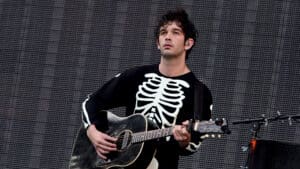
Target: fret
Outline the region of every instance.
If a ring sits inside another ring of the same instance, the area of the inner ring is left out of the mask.
[[[171,128],[166,128],[153,130],[149,131],[141,132],[134,133],[132,137],[132,142],[134,143],[138,142],[142,142],[148,140],[159,138],[167,136],[172,135],[172,131],[173,127],[169,127]]]

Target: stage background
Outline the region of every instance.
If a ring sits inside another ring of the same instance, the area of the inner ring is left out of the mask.
[[[0,143],[0,169],[66,169],[76,133],[80,125],[80,109],[81,103],[89,93],[93,92],[105,82],[119,72],[138,65],[159,63],[159,55],[154,39],[154,30],[157,18],[167,10],[179,6],[184,7],[190,15],[199,31],[199,38],[188,62],[195,74],[211,89],[214,101],[213,117],[225,117],[231,122],[248,118],[259,118],[263,113],[266,117],[275,116],[277,111],[285,115],[300,114],[300,9],[300,1],[292,0],[166,0],[148,0],[144,1],[132,0],[0,0]],[[209,139],[204,142],[200,150],[192,156],[182,157],[180,161],[180,169],[237,169],[244,165],[247,155],[241,147],[247,145],[251,136],[251,124],[245,125],[231,125],[232,134],[218,139]],[[290,127],[286,121],[278,121],[262,127],[259,136],[264,139],[296,143],[300,143],[300,124],[293,123]]]

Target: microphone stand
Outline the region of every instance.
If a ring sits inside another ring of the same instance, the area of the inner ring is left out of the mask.
[[[292,125],[292,121],[300,122],[300,121],[297,120],[300,119],[300,114],[296,115],[280,115],[282,114],[278,111],[277,110],[277,115],[274,117],[272,117],[266,118],[264,114],[263,114],[261,118],[257,118],[251,119],[241,120],[232,122],[233,125],[242,124],[248,124],[252,123],[253,125],[251,130],[252,134],[252,136],[249,143],[247,149],[246,147],[245,151],[248,151],[248,156],[246,162],[244,166],[240,166],[240,168],[244,169],[248,169],[249,162],[253,163],[252,162],[251,158],[253,154],[256,147],[257,140],[258,136],[258,133],[262,125],[268,126],[269,123],[275,121],[288,119],[288,122],[290,126]]]

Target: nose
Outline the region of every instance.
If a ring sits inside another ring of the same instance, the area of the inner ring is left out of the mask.
[[[171,33],[168,32],[165,37],[165,40],[170,40],[171,38]]]

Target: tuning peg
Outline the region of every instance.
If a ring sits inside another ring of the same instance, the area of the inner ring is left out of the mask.
[[[215,123],[217,125],[222,125],[224,121],[223,119],[216,118]]]
[[[206,135],[203,135],[199,138],[204,139],[209,138],[209,134],[204,134]]]

